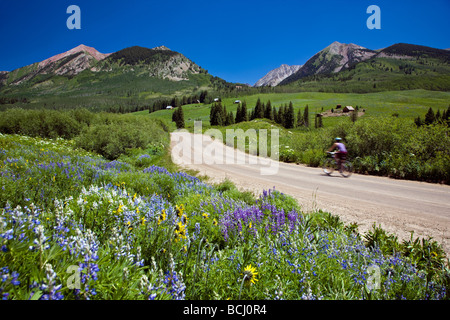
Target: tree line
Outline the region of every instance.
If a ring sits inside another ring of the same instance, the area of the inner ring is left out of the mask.
[[[173,108],[177,108],[181,106],[190,104],[199,103],[206,103],[208,95],[208,90],[204,90],[199,93],[187,96],[167,98],[163,99],[159,99],[154,102],[149,107],[149,113],[151,113],[159,110],[163,110],[167,108],[167,106],[172,106]]]
[[[441,113],[439,109],[436,112],[430,107],[425,115],[424,119],[423,119],[419,116],[414,120],[415,124],[419,127],[424,125],[441,124],[445,124],[450,127],[450,106],[449,104],[448,108]]]
[[[295,115],[293,103],[291,102],[282,105],[277,108],[271,104],[270,99],[265,104],[258,98],[255,106],[250,110],[247,109],[247,103],[244,101],[238,105],[235,116],[232,111],[228,112],[226,106],[222,106],[220,101],[213,104],[210,111],[210,124],[213,126],[226,126],[241,122],[250,121],[256,119],[267,119],[273,121],[287,129],[298,127],[310,127],[310,118],[308,105],[306,105],[304,109],[299,109],[296,117]],[[322,118],[318,113],[315,118],[315,128],[323,127]]]

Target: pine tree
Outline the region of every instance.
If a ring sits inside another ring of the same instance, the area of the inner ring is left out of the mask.
[[[277,123],[278,123],[283,126],[284,126],[285,107],[283,106],[285,105],[281,105],[279,108],[278,113],[278,119]]]
[[[439,108],[435,115],[435,122],[440,123],[442,118],[441,117],[440,111]]]
[[[202,91],[200,94],[199,99],[201,103],[204,103],[206,98],[208,94],[208,91],[204,90],[206,91]]]
[[[298,110],[297,119],[297,127],[303,126],[304,125],[303,120],[303,116],[301,110],[301,109]]]
[[[237,110],[236,112],[235,123],[239,123],[242,122],[241,109],[241,104],[238,104]]]
[[[246,102],[245,101],[242,103],[241,112],[241,121],[244,122],[248,121],[249,118],[247,110]]]
[[[223,111],[223,110],[222,106],[220,102],[213,104],[210,111],[210,124],[213,126],[220,126],[224,124]]]
[[[254,119],[257,118],[263,118],[264,116],[264,112],[262,103],[261,102],[259,97],[256,104],[256,105],[254,109]]]
[[[419,127],[423,125],[422,119],[421,119],[419,115],[414,121],[418,128]]]
[[[227,116],[227,118],[226,125],[230,125],[234,124],[234,116],[232,111],[231,110]]]
[[[356,111],[352,111],[350,115],[350,118],[353,123],[356,122],[356,121],[358,117],[358,115]]]
[[[177,127],[177,129],[185,128],[185,124],[184,115],[182,108],[182,106],[179,106],[175,112],[177,112],[177,118],[175,122]]]
[[[225,105],[224,104],[222,111],[222,118],[225,125],[226,120],[228,116],[227,110]]]
[[[442,123],[445,124],[449,125],[450,124],[449,120],[450,116],[450,106],[448,109],[443,111],[442,118]]]
[[[271,120],[273,120],[273,116],[271,103],[270,100],[269,100],[265,106],[264,113],[264,118]]]
[[[285,108],[285,112],[284,127],[289,129],[290,128],[294,128],[295,120],[294,110],[292,102],[291,101],[288,108]]]
[[[430,107],[428,111],[425,116],[425,122],[424,120],[425,125],[429,125],[433,123],[435,120],[435,116],[433,111],[431,107]]]
[[[273,119],[271,119],[278,123],[277,118],[278,120],[278,113],[276,107],[273,107],[272,110],[272,115]]]
[[[256,117],[255,109],[254,107],[250,113],[249,119],[252,120],[254,120]]]
[[[309,127],[309,107],[307,104],[304,110],[303,117],[303,123],[305,127]]]
[[[172,114],[172,122],[177,122],[178,118],[178,114],[177,109],[175,109]]]

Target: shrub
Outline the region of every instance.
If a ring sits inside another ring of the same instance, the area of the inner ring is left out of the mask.
[[[323,149],[310,149],[305,151],[301,154],[300,161],[305,164],[309,166],[315,167],[319,166],[324,163],[323,162],[325,158],[325,154]]]
[[[83,122],[78,122],[77,118],[73,117],[71,112],[50,110],[35,110],[13,109],[9,109],[1,113],[0,122],[0,132],[10,134],[21,134],[34,137],[51,138],[55,138],[60,137],[70,139],[79,134],[82,129],[84,124],[81,115],[82,111],[80,111],[78,119]]]
[[[134,117],[105,116],[103,123],[96,123],[85,129],[75,140],[77,146],[87,150],[95,152],[110,160],[115,160],[129,149],[138,148],[144,149],[153,145],[162,143],[166,144],[168,140],[168,133],[164,131],[158,122],[150,119]]]

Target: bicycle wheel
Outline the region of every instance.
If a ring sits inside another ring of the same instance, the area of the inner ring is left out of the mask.
[[[341,163],[341,168],[340,173],[343,177],[347,177],[346,178],[351,176],[353,168],[351,163],[350,162],[346,162],[342,164]]]
[[[325,174],[330,175],[333,173],[336,168],[336,164],[334,160],[334,159],[330,159],[332,158],[326,160],[323,166],[323,170]]]

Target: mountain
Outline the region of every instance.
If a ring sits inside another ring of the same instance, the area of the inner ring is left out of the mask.
[[[14,102],[14,107],[33,108],[47,107],[58,108],[65,108],[84,107],[91,110],[104,110],[122,112],[133,110],[141,110],[149,107],[158,100],[165,100],[177,95],[180,99],[184,96],[192,97],[205,90],[234,89],[237,84],[231,84],[220,78],[212,76],[205,70],[182,54],[171,50],[163,45],[152,49],[136,46],[125,48],[114,53],[105,54],[98,52],[96,49],[81,45],[66,52],[61,53],[39,62],[8,72],[0,72],[0,111],[10,107],[10,102]]]
[[[275,86],[285,79],[299,70],[302,66],[300,65],[294,65],[290,66],[285,64],[282,64],[281,66],[268,72],[265,76],[260,79],[255,83],[254,87],[269,86]]]
[[[147,76],[175,81],[188,80],[190,74],[196,74],[203,72],[201,68],[183,55],[164,46],[160,46],[152,49],[136,46],[123,49],[114,53],[105,54],[101,53],[94,48],[83,45],[80,45],[68,51],[55,55],[43,61],[18,69],[6,74],[0,74],[0,81],[5,82],[5,77],[7,83],[11,85],[17,85],[25,83],[36,78],[37,82],[55,75],[71,77],[75,76],[86,70],[90,70],[93,72],[105,71],[110,72],[117,71],[132,72],[136,69],[145,69]]]
[[[99,61],[109,56],[109,54],[104,54],[99,52],[94,48],[86,46],[82,44],[66,52],[61,53],[39,62],[14,70],[7,75],[7,84],[18,85],[40,76],[56,75],[65,76],[74,76],[87,69],[92,67]]]
[[[412,44],[399,43],[375,51],[352,44],[348,45],[335,42],[319,52],[306,62],[304,66],[291,76],[282,81],[279,85],[286,85],[297,88],[301,91],[352,92],[361,93],[365,92],[403,90],[420,89],[446,91],[450,91],[450,51]]]
[[[383,49],[377,55],[378,58],[390,58],[399,59],[430,58],[434,58],[442,61],[446,63],[450,63],[450,53],[445,50],[439,49],[423,46],[411,44],[402,43],[398,43]]]
[[[127,48],[112,54],[100,64],[95,70],[110,71],[114,70],[114,66],[127,70],[133,70],[141,66],[141,71],[147,73],[147,76],[168,79],[174,81],[189,80],[189,75],[204,72],[204,70],[182,54],[171,50],[164,46],[157,47],[152,49],[136,46]]]
[[[359,62],[369,59],[378,53],[374,51],[354,44],[346,44],[335,41],[330,45],[316,54],[311,58],[296,72],[282,81],[280,84],[288,84],[305,77],[320,74],[324,74],[335,73],[347,68]]]
[[[7,71],[0,71],[0,87],[6,83],[9,72]]]

